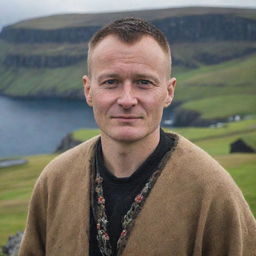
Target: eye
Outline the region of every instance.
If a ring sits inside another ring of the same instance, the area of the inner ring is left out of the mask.
[[[116,83],[118,81],[115,79],[111,79],[104,81],[103,84],[110,84],[111,85]]]
[[[109,79],[104,81],[100,84],[104,85],[108,88],[114,88],[116,85],[117,87],[118,81],[117,79]]]
[[[145,87],[152,86],[153,84],[153,82],[149,80],[145,79],[140,79],[135,82],[140,86]]]

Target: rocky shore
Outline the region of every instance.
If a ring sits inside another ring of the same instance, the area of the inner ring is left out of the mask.
[[[55,151],[54,153],[59,153],[63,152],[80,144],[82,141],[75,140],[72,135],[71,133],[69,134],[67,134],[61,141],[59,145]]]
[[[24,233],[22,232],[17,232],[16,234],[9,237],[7,244],[2,247],[2,253],[6,256],[18,256],[18,254],[20,246],[21,241]]]

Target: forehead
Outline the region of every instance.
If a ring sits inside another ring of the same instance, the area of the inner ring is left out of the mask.
[[[165,67],[169,72],[169,62],[170,58],[168,54],[164,51],[155,39],[149,36],[144,36],[136,42],[131,44],[129,43],[123,42],[114,35],[109,35],[100,42],[91,50],[89,62],[90,62],[90,67],[92,70],[96,69],[100,66],[112,65],[116,63],[123,64],[127,63],[132,64],[132,63],[137,64],[152,66],[152,68],[160,66],[165,73]]]

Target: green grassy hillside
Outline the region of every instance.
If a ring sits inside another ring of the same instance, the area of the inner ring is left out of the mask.
[[[25,158],[29,161],[26,165],[4,168],[0,168],[0,231],[0,246],[6,244],[8,236],[13,234],[24,229],[25,222],[27,213],[27,208],[32,189],[36,179],[39,175],[43,168],[55,155],[38,155]]]
[[[202,114],[203,118],[208,118],[227,117],[236,114],[242,114],[256,113],[256,100],[255,102],[256,86],[255,82],[256,76],[256,55],[254,54],[249,57],[237,59],[220,64],[208,66],[202,66],[194,70],[176,74],[178,83],[175,97],[176,99],[184,102],[181,108],[199,111]]]
[[[241,189],[252,210],[256,217],[256,158],[255,154],[229,154],[229,144],[238,138],[244,138],[249,141],[254,146],[256,146],[256,119],[226,124],[223,128],[190,128],[174,129],[174,131],[179,133],[190,139],[216,158],[228,171],[233,177]],[[0,246],[6,243],[8,236],[24,229],[27,212],[27,207],[35,181],[44,167],[56,155],[39,155],[26,157],[29,162],[24,165],[5,168],[0,168],[0,225],[1,229],[0,236]],[[78,140],[86,140],[98,134],[99,130],[81,130],[74,132],[73,137]]]

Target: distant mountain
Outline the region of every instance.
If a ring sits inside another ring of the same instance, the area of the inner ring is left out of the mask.
[[[149,20],[161,29],[166,35],[172,46],[174,73],[178,80],[175,106],[186,106],[186,110],[195,110],[198,114],[198,102],[206,97],[214,97],[241,94],[251,97],[255,92],[255,82],[256,76],[251,63],[255,63],[256,45],[256,9],[214,8],[192,7],[190,8],[180,8],[111,13],[87,14],[76,14],[56,15],[23,21],[3,28],[0,37],[0,93],[11,96],[20,97],[63,97],[79,99],[83,98],[81,78],[86,71],[86,55],[87,43],[94,32],[102,26],[118,18],[127,17],[139,17]],[[248,114],[256,112],[256,107],[249,105],[240,113],[233,111],[223,114],[206,114],[203,118],[225,118],[231,114]],[[242,65],[241,70],[247,76],[241,82],[241,72],[234,71],[238,65]],[[230,70],[231,72],[223,74],[224,69]],[[222,81],[215,82],[222,77]],[[199,111],[202,116],[204,111]]]

